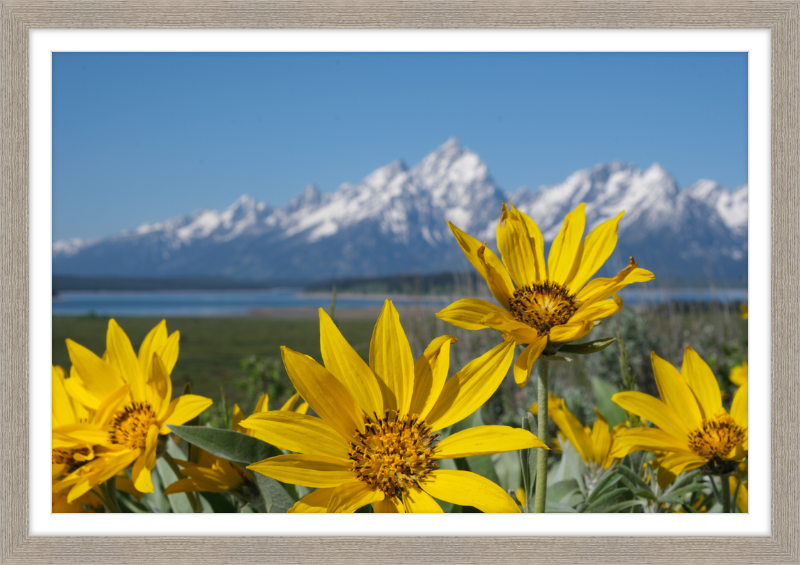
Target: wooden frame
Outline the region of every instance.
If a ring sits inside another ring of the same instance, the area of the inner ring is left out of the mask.
[[[236,563],[257,562],[348,563],[379,560],[454,563],[501,562],[594,563],[649,562],[799,563],[800,496],[799,449],[800,407],[800,316],[800,230],[796,216],[800,208],[800,64],[799,0],[686,1],[610,0],[541,1],[503,0],[422,2],[417,0],[312,0],[301,4],[293,1],[159,0],[0,0],[2,108],[0,159],[0,303],[1,471],[0,560],[6,563]],[[772,45],[772,318],[772,462],[772,516],[770,537],[610,537],[509,537],[463,538],[429,537],[182,538],[30,537],[28,525],[28,227],[28,30],[49,28],[119,29],[126,28],[486,28],[621,29],[648,28],[681,29],[770,29]]]

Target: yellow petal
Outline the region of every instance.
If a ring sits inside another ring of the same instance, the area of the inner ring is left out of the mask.
[[[580,339],[588,334],[593,327],[593,323],[590,320],[585,322],[570,323],[553,327],[550,331],[550,341],[561,343],[566,343]]]
[[[89,392],[99,400],[116,390],[126,383],[112,366],[84,347],[67,338],[66,343],[72,365],[76,368]]]
[[[312,359],[284,346],[281,350],[282,358],[288,374],[297,391],[309,404],[314,411],[318,415],[347,441],[351,440],[356,430],[363,431],[365,419],[363,413],[347,389],[329,372]]]
[[[72,399],[85,409],[94,410],[98,410],[104,395],[99,396],[88,390],[80,379],[71,377],[64,382],[64,386],[67,392]],[[77,375],[73,365],[73,373]],[[120,378],[120,383],[124,383]],[[82,417],[89,416],[87,414]]]
[[[139,366],[139,362],[129,339],[114,319],[109,319],[107,335],[107,350],[110,363],[114,368],[131,387],[131,394],[134,400],[139,401],[147,400],[145,396],[145,377]]]
[[[577,254],[580,259],[579,265],[575,274],[566,286],[570,292],[575,295],[602,266],[614,250],[617,240],[618,224],[624,214],[623,210],[614,218],[600,224],[588,234],[581,245],[581,249]]]
[[[52,366],[52,402],[53,426],[61,426],[77,422],[72,402],[64,385],[66,379],[64,369],[58,366]]]
[[[291,509],[288,510],[288,513],[326,513],[330,499],[336,487],[330,487],[315,490],[298,500]]]
[[[526,214],[518,210],[511,203],[510,207],[512,211],[517,213],[524,222],[527,228],[528,234],[531,240],[531,246],[534,252],[534,256],[536,260],[537,272],[537,280],[548,280],[547,264],[545,260],[544,247],[544,242],[541,231],[537,224]]]
[[[549,413],[550,417],[562,433],[582,456],[584,461],[595,460],[592,439],[583,426],[572,413],[567,410],[565,406],[561,403],[561,407]]]
[[[130,386],[125,384],[112,394],[106,397],[100,405],[95,413],[93,421],[96,425],[103,427],[107,426],[120,406],[126,399],[130,390]]]
[[[609,467],[613,459],[608,457],[611,445],[611,435],[609,431],[608,423],[599,411],[595,408],[596,419],[592,428],[591,436],[594,455],[594,460],[605,468]]]
[[[396,409],[402,414],[407,414],[410,406],[414,383],[414,362],[410,347],[404,331],[400,323],[399,315],[391,301],[386,300],[380,316],[374,328],[370,344],[369,365],[377,377],[382,381],[383,403],[384,409]]]
[[[623,306],[623,302],[618,295],[614,294],[611,299],[595,302],[583,307],[579,308],[569,321],[570,324],[588,321],[593,321],[606,318],[616,313],[621,310]]]
[[[403,508],[406,513],[443,513],[442,509],[436,501],[429,495],[418,488],[411,487],[403,496]]]
[[[260,397],[253,410],[253,414],[268,411],[269,397],[268,393],[263,393]],[[299,393],[296,393],[291,396],[281,408],[281,410],[291,410],[292,408],[299,398]]]
[[[690,347],[686,345],[681,373],[699,402],[703,418],[710,419],[722,408],[722,402],[719,385],[710,368],[704,360]]]
[[[541,336],[535,341],[529,344],[519,356],[514,364],[514,379],[518,386],[523,387],[527,382],[534,364],[537,359],[547,345],[547,336]]]
[[[330,513],[351,513],[368,504],[378,502],[384,499],[384,495],[382,491],[378,490],[374,490],[366,483],[358,480],[355,480],[339,485],[334,491],[329,502],[327,511]]]
[[[167,409],[172,396],[172,383],[168,368],[161,357],[158,353],[154,353],[149,367],[148,384],[148,398],[155,412],[162,418]]]
[[[499,313],[491,313],[484,317],[480,322],[486,326],[499,331],[503,333],[505,339],[513,339],[516,343],[525,344],[529,344],[538,341],[539,337],[538,332],[531,327],[514,319],[510,313],[504,311]]]
[[[536,436],[526,430],[497,425],[485,425],[464,430],[451,435],[440,442],[436,447],[433,455],[433,459],[441,459],[465,457],[486,454],[491,454],[535,448],[548,448]]]
[[[349,344],[325,311],[321,307],[319,311],[320,327],[320,343],[322,356],[325,366],[349,391],[354,399],[366,414],[374,413],[383,414],[383,402],[381,389],[375,376],[370,368]]]
[[[373,503],[373,513],[405,513],[406,511],[401,501],[394,497],[386,497],[381,501]]]
[[[705,464],[707,461],[692,453],[668,453],[660,462],[658,473],[658,480],[659,488],[666,488],[674,480],[676,476],[684,472],[699,468]]]
[[[294,412],[296,413],[306,415],[309,407],[309,406],[307,402],[302,402],[304,403],[300,404]]]
[[[246,468],[282,482],[316,488],[336,487],[343,483],[352,481],[354,477],[349,464],[337,459],[316,455],[292,454],[273,457],[250,465]]]
[[[737,497],[736,498],[736,504],[742,513],[748,513],[748,494],[746,485],[743,483],[739,488]],[[729,476],[729,484],[731,493],[735,493],[737,488],[738,482],[737,478],[733,476]]]
[[[454,337],[446,335],[434,339],[415,363],[414,370],[415,374],[414,389],[409,414],[419,414],[420,419],[425,419],[428,413],[438,399],[448,375],[450,345],[456,341]]]
[[[319,418],[299,414],[289,411],[269,411],[252,415],[241,423],[242,427],[253,431],[255,437],[284,450],[307,454],[325,456],[348,461],[349,445],[336,431]]]
[[[440,396],[428,416],[427,420],[434,431],[445,428],[467,417],[490,398],[501,384],[503,379],[508,373],[514,355],[514,342],[508,341],[502,343],[483,355],[468,364],[445,383]]]
[[[572,211],[568,213],[557,236],[551,245],[548,261],[549,280],[566,285],[575,272],[573,267],[580,259],[577,255],[579,250],[585,226],[585,204],[581,203]]]
[[[154,492],[154,487],[151,478],[151,472],[155,466],[156,456],[156,450],[158,442],[159,428],[154,425],[149,428],[146,441],[146,445],[144,453],[136,460],[132,472],[132,477],[135,488],[140,492],[145,493]]]
[[[631,428],[633,429],[622,430],[615,437],[614,443],[610,455],[616,458],[621,458],[630,453],[641,450],[652,451],[664,451],[684,453],[691,453],[688,447],[688,439],[683,441],[661,430],[653,428]]]
[[[730,414],[736,424],[747,430],[748,424],[748,383],[746,383],[738,389],[733,398]],[[744,449],[748,450],[748,443],[746,440],[743,445]]]
[[[152,361],[153,354],[159,351],[166,343],[168,336],[166,326],[166,320],[162,320],[159,324],[152,329],[143,340],[138,353],[138,361],[141,373],[148,376],[149,370],[149,366]]]
[[[218,492],[220,491],[209,485],[200,486],[197,480],[193,479],[183,478],[174,482],[164,489],[163,494],[168,495],[190,492]]]
[[[456,301],[436,314],[437,318],[456,326],[469,330],[479,330],[487,327],[480,321],[489,314],[496,314],[502,316],[506,311],[498,306],[490,303],[483,300],[467,298]]]
[[[504,202],[497,226],[496,233],[498,248],[510,275],[517,287],[529,285],[539,280],[538,267],[532,242],[525,222],[513,208],[510,211]]]
[[[618,393],[612,396],[612,400],[626,411],[634,414],[652,423],[665,432],[677,438],[687,438],[691,430],[673,409],[662,401],[644,393],[632,391]]]
[[[231,430],[235,431],[239,433],[247,433],[247,430],[239,425],[245,418],[243,413],[238,404],[234,404],[231,420]]]
[[[653,274],[647,270],[638,268],[632,256],[630,258],[629,264],[613,278],[598,278],[591,281],[579,291],[577,297],[585,307],[599,300],[604,300],[629,284],[640,282],[646,282],[655,278]]]
[[[439,469],[430,473],[420,485],[425,492],[435,498],[464,506],[472,506],[486,513],[520,513],[519,507],[503,489],[492,481],[471,472],[456,470]]]
[[[87,423],[76,423],[65,426],[58,427],[53,429],[54,443],[54,447],[58,446],[81,443],[82,442],[91,445],[99,445],[109,442],[108,430],[103,427]],[[63,438],[59,438],[61,442],[57,443],[56,436],[66,436]]]
[[[170,404],[165,414],[165,418],[161,420],[162,424],[161,433],[165,434],[169,433],[168,425],[181,425],[196,417],[212,404],[212,400],[201,396],[188,394],[174,399]]]
[[[497,255],[480,242],[457,228],[452,223],[448,222],[450,228],[465,255],[476,270],[486,281],[492,294],[501,306],[507,307],[509,298],[513,293],[513,284],[507,271]],[[491,273],[486,269],[491,267]]]
[[[672,364],[661,358],[651,351],[651,360],[658,390],[662,400],[676,412],[690,430],[701,428],[702,416],[698,401],[684,378]]]
[[[180,333],[175,330],[167,339],[161,349],[157,351],[158,354],[161,358],[166,368],[167,375],[171,375],[178,358],[179,352],[179,343]]]

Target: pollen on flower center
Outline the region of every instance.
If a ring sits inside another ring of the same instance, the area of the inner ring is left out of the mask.
[[[720,460],[729,455],[734,448],[745,441],[746,431],[735,423],[731,417],[726,415],[718,419],[703,420],[701,428],[693,431],[689,434],[689,446],[692,451],[703,458]]]
[[[150,426],[157,425],[157,416],[148,402],[132,402],[116,413],[112,421],[109,432],[112,443],[123,445],[132,449],[145,449],[146,441]]]
[[[510,309],[515,319],[536,329],[540,336],[548,335],[552,327],[564,324],[569,320],[578,309],[579,303],[575,295],[570,294],[565,286],[555,282],[546,281],[518,288],[509,302]]]
[[[380,489],[388,497],[397,497],[406,492],[410,486],[415,485],[432,471],[438,468],[432,457],[439,438],[439,433],[431,434],[431,427],[414,415],[398,416],[395,411],[386,410],[384,418],[366,422],[364,433],[356,431],[350,448],[349,457],[355,477],[369,484],[374,489]]]

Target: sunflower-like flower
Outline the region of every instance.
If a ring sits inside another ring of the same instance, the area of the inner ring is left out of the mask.
[[[732,368],[731,373],[729,379],[735,385],[740,387],[748,383],[748,365],[747,360],[740,365]]]
[[[624,430],[617,435],[611,455],[620,458],[634,451],[647,450],[659,453],[658,481],[661,489],[669,484],[681,473],[702,467],[712,474],[727,474],[736,468],[739,462],[745,459],[748,447],[747,428],[748,424],[747,385],[743,385],[735,394],[729,414],[723,406],[719,385],[710,368],[692,348],[686,346],[681,372],[669,363],[652,352],[651,360],[661,400],[640,392],[623,392],[613,395],[612,400],[624,409],[654,424],[656,428],[641,427]]]
[[[532,219],[509,204],[504,204],[497,228],[497,242],[503,262],[487,246],[448,223],[463,251],[476,270],[483,276],[499,306],[480,299],[461,299],[438,313],[437,317],[454,325],[470,330],[493,328],[503,333],[505,339],[527,346],[514,365],[514,377],[519,386],[524,386],[536,359],[543,353],[552,355],[564,344],[585,337],[598,321],[619,311],[624,303],[615,293],[629,284],[655,279],[652,273],[638,267],[632,256],[628,265],[614,277],[590,279],[603,265],[616,247],[618,224],[624,212],[596,227],[581,241],[585,226],[585,204],[581,204],[567,215],[545,261],[544,242],[540,229]]]
[[[83,406],[72,399],[66,391],[66,383],[67,379],[63,368],[59,366],[52,366],[52,425],[54,432],[53,436],[54,444],[52,450],[52,475],[55,479],[94,459],[96,446],[90,443],[73,441],[62,437],[56,430],[66,426],[88,421],[91,413]],[[71,379],[80,380],[74,370]],[[70,446],[65,445],[64,439]]]
[[[286,370],[296,389],[320,418],[277,410],[255,414],[239,424],[256,432],[256,436],[280,448],[297,454],[281,455],[251,465],[247,468],[282,482],[317,488],[297,502],[291,512],[352,512],[371,503],[376,512],[442,512],[435,498],[489,512],[519,512],[519,507],[503,489],[487,479],[468,471],[439,469],[437,460],[545,447],[530,431],[502,426],[481,426],[458,432],[440,441],[439,432],[473,413],[498,389],[513,360],[513,342],[504,342],[473,361],[448,380],[450,346],[456,340],[448,335],[434,339],[415,363],[395,307],[387,300],[373,332],[367,365],[347,342],[327,314],[320,309],[321,352],[325,367],[305,355],[283,347],[281,351]]]
[[[167,487],[164,492],[167,495],[183,492],[230,492],[247,502],[256,496],[260,496],[257,487],[248,474],[240,467],[223,458],[211,454],[204,450],[199,450],[199,455],[196,463],[183,460],[175,460],[184,476]],[[244,428],[239,424],[246,418],[239,406],[235,403],[231,423],[231,430],[251,436],[258,436],[254,429]],[[299,393],[294,393],[279,410],[293,413],[306,414],[309,405],[303,402],[297,409],[293,409],[300,397]],[[268,411],[269,396],[264,392],[256,404],[253,415]]]
[[[184,395],[172,400],[172,385],[170,374],[178,358],[179,332],[167,335],[166,322],[162,321],[145,336],[137,357],[127,336],[112,318],[108,325],[106,354],[101,358],[68,338],[67,345],[71,361],[81,379],[71,382],[72,378],[66,380],[65,387],[70,396],[89,410],[93,417],[88,421],[59,427],[53,430],[54,448],[68,448],[88,444],[97,445],[96,458],[79,468],[64,479],[72,487],[68,496],[69,502],[133,464],[132,475],[135,487],[140,492],[154,492],[150,474],[155,465],[161,438],[170,433],[168,425],[180,425],[197,416],[213,402],[209,399],[195,395]]]
[[[596,418],[592,427],[582,425],[578,419],[567,409],[563,399],[556,408],[548,413],[558,427],[561,433],[574,447],[591,471],[607,470],[618,458],[611,455],[618,432],[626,428],[624,424],[619,424],[611,431],[607,421],[595,407]]]

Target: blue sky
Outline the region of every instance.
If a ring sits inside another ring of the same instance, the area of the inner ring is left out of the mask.
[[[685,187],[703,177],[733,188],[747,183],[747,53],[633,53],[533,54],[444,53],[422,54],[353,53],[277,54],[55,53],[53,57],[53,239],[98,237],[201,208],[224,208],[243,193],[281,207],[309,182],[331,192],[344,182],[358,182],[374,169],[399,158],[412,166],[452,136],[481,156],[498,184],[506,190],[559,183],[576,170],[615,160],[632,162],[643,169],[658,161]]]

